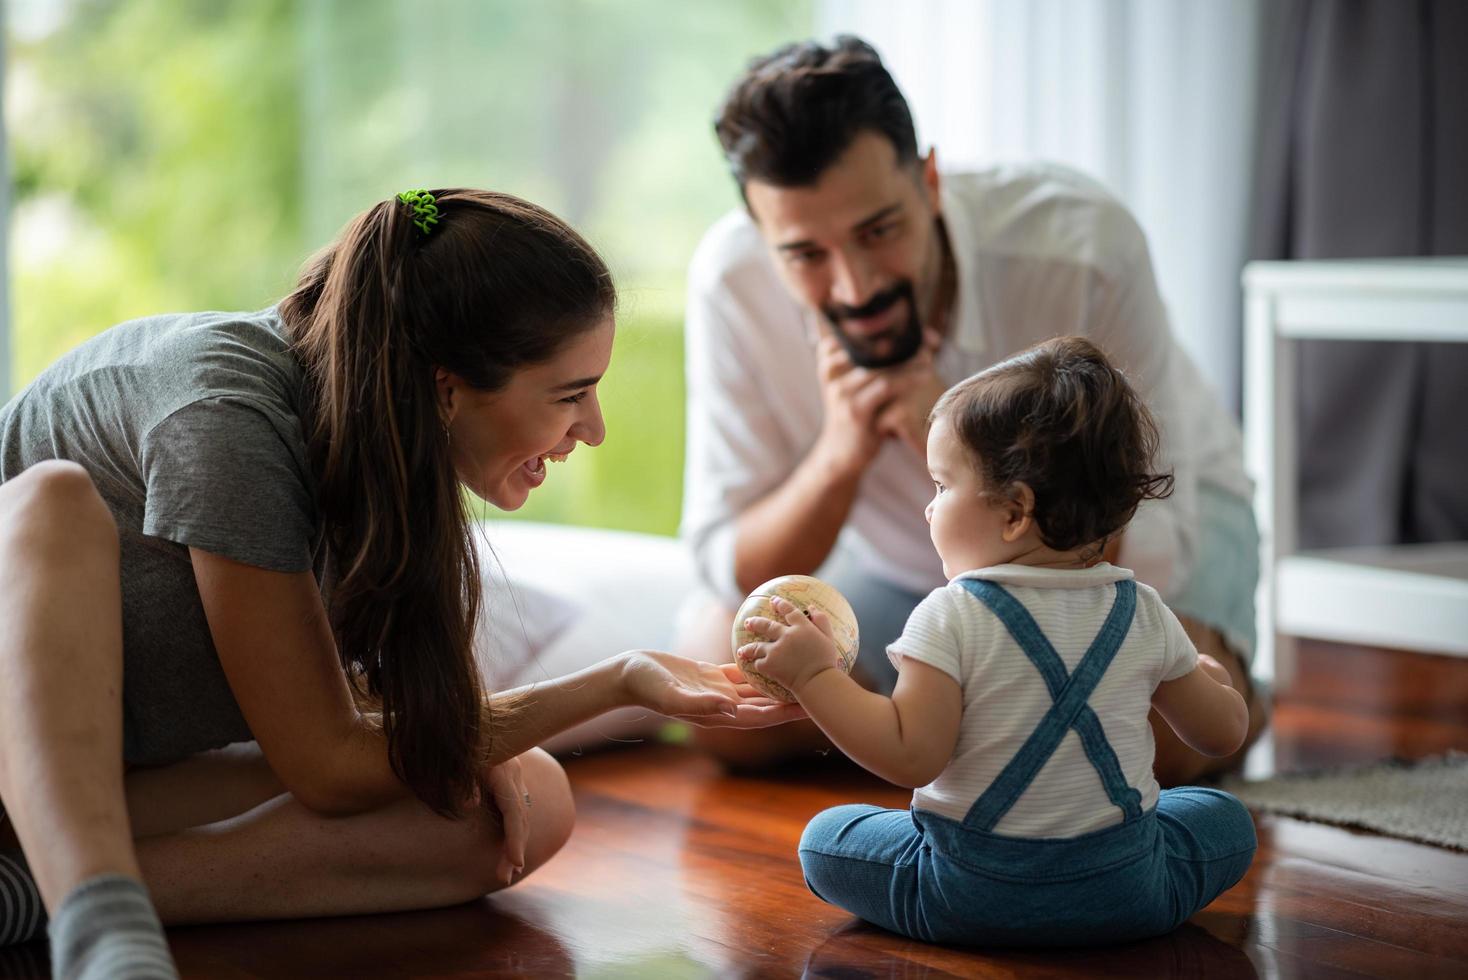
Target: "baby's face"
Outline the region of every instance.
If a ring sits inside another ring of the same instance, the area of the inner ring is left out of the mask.
[[[1010,509],[998,495],[987,494],[976,461],[965,450],[945,418],[939,417],[929,429],[927,447],[928,468],[935,487],[935,494],[925,511],[932,541],[943,563],[944,575],[950,579],[966,571],[1007,563],[1021,550],[1005,539],[1005,531],[1010,523]]]

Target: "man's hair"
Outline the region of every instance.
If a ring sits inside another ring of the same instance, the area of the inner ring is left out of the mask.
[[[859,38],[841,34],[829,48],[811,40],[787,45],[754,61],[729,92],[715,119],[715,131],[742,194],[750,179],[781,187],[810,186],[846,150],[860,133],[870,131],[883,135],[895,148],[900,165],[918,160],[916,137],[908,104],[873,48]]]
[[[942,396],[933,409],[929,420],[946,419],[982,476],[986,491],[1012,498],[1019,482],[1029,486],[1035,496],[1033,517],[1044,545],[1062,551],[1102,542],[1125,527],[1142,500],[1166,497],[1172,492],[1173,476],[1151,471],[1160,436],[1153,417],[1122,373],[1087,339],[1071,336],[1045,341],[955,385]]]

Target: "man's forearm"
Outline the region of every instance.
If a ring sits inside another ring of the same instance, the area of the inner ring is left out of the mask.
[[[737,520],[734,562],[736,583],[746,593],[769,579],[784,574],[810,574],[828,557],[851,511],[863,472],[839,466],[816,449],[803,460],[786,481],[743,513]]]

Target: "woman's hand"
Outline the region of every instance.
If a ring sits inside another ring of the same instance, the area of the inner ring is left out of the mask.
[[[529,833],[529,808],[532,802],[526,789],[520,759],[516,756],[499,765],[485,769],[481,774],[480,790],[478,803],[497,815],[502,825],[504,841],[496,876],[508,887],[516,876],[523,873]]]
[[[621,679],[628,703],[640,705],[658,713],[706,727],[762,728],[806,717],[799,705],[778,701],[764,696],[749,684],[735,664],[714,665],[659,651],[639,650],[621,654]]]
[[[771,605],[778,618],[774,619],[756,616],[747,617],[743,623],[744,628],[762,639],[742,646],[735,652],[737,660],[785,686],[797,696],[808,681],[821,672],[841,666],[841,658],[835,644],[829,619],[823,611],[814,610],[808,614],[783,597],[771,597]]]

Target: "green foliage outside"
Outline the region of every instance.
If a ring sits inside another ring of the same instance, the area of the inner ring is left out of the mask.
[[[6,53],[7,125],[12,183],[11,257],[14,389],[75,344],[119,320],[157,312],[195,308],[259,308],[283,293],[304,255],[301,234],[299,59],[289,37],[292,15],[284,0],[232,3],[77,3],[70,20],[42,40],[28,41],[10,35]]]
[[[362,208],[408,186],[489,186],[528,197],[571,220],[608,257],[623,293],[613,363],[601,393],[609,434],[602,448],[577,450],[514,517],[672,533],[679,517],[683,434],[682,317],[684,267],[702,230],[737,201],[711,135],[711,116],[727,85],[751,56],[811,31],[811,0],[688,0],[8,0],[5,60],[11,199],[13,391],[76,343],[123,319],[169,310],[261,308],[287,292],[303,260]]]

